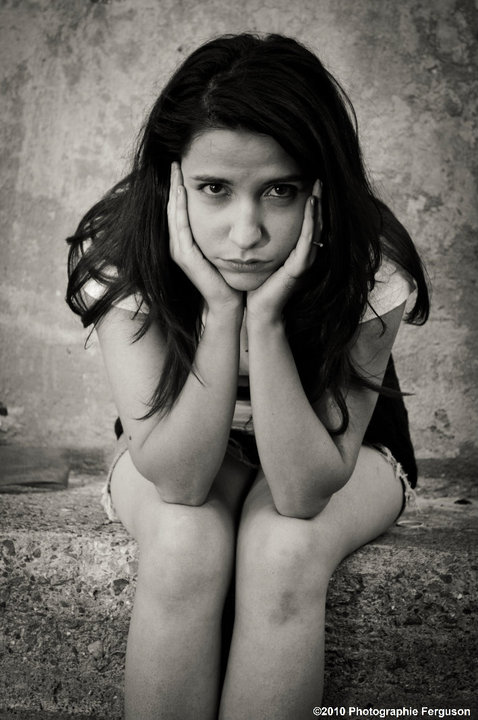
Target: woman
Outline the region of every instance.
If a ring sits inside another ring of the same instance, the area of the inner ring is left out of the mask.
[[[428,315],[428,295],[422,265],[409,235],[373,192],[365,174],[350,104],[340,87],[314,55],[290,37],[241,35],[215,39],[194,52],[179,68],[157,100],[141,136],[132,171],[85,216],[70,243],[68,302],[85,324],[96,327],[118,412],[119,452],[108,477],[107,506],[140,544],[137,590],[128,640],[125,701],[127,718],[306,718],[321,701],[325,599],[329,576],[345,556],[385,531],[401,512],[417,478],[406,415],[390,355],[410,292],[418,291],[407,321],[422,324]],[[221,631],[221,619],[235,577],[235,614],[231,643]]]

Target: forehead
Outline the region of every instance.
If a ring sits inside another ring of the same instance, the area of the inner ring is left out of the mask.
[[[299,174],[299,167],[292,157],[270,136],[242,130],[214,129],[201,134],[194,139],[182,160],[182,170],[188,174],[200,173],[213,176],[239,178],[252,176],[295,174]]]

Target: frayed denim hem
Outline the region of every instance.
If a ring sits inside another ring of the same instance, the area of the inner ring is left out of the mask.
[[[372,447],[378,451],[387,461],[392,467],[396,476],[402,483],[404,497],[402,506],[396,520],[399,520],[405,510],[410,510],[419,511],[416,492],[410,485],[407,475],[402,466],[395,458],[389,448],[380,444],[374,444]],[[117,441],[114,456],[110,466],[101,497],[101,504],[110,522],[120,522],[113,505],[111,494],[111,480],[113,472],[119,460],[127,450],[127,444],[123,433]],[[259,466],[246,462],[251,468]],[[234,443],[238,446],[238,450],[241,450],[239,443]],[[245,459],[241,457],[241,461],[245,463]]]
[[[119,460],[127,450],[127,444],[123,433],[118,439],[116,444],[114,456],[110,466],[106,480],[103,489],[101,497],[101,504],[108,518],[112,522],[120,522],[113,505],[111,494],[111,480],[113,472]]]
[[[415,491],[411,486],[408,477],[401,464],[396,459],[388,447],[380,444],[374,444],[373,447],[382,454],[382,455],[392,467],[397,478],[401,481],[403,489],[403,501],[401,509],[396,519],[397,521],[406,510],[410,510],[419,511],[417,500],[417,495]]]

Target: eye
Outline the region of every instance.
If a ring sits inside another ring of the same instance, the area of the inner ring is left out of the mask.
[[[209,183],[207,184],[201,185],[199,189],[206,194],[215,196],[225,194],[225,189],[223,185],[219,183]]]
[[[298,192],[298,188],[295,185],[279,184],[271,187],[268,193],[269,196],[275,198],[281,198],[290,199],[296,196]]]

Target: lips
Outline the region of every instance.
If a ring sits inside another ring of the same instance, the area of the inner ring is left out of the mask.
[[[240,264],[250,264],[258,262],[262,262],[258,259],[253,258],[245,260],[238,258],[232,258],[230,259],[226,259],[226,262],[232,262]]]
[[[260,270],[264,268],[268,263],[267,261],[263,261],[258,259],[248,259],[246,260],[236,259],[224,259],[219,261],[218,266],[226,269],[230,269],[238,271],[247,272],[251,272]]]

